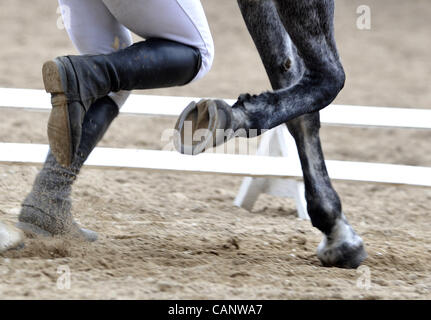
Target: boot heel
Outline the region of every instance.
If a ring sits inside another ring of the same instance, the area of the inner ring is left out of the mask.
[[[44,63],[42,70],[43,80],[46,92],[51,93],[64,93],[64,89],[61,81],[61,77],[59,67],[56,62],[51,60]]]

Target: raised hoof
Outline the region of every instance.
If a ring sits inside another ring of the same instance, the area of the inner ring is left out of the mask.
[[[330,236],[325,235],[323,241],[318,245],[317,255],[323,266],[329,267],[350,268],[358,268],[367,257],[367,254],[364,248],[363,241],[354,231],[350,225],[343,219],[339,220]]]
[[[24,242],[24,234],[18,229],[8,224],[2,223],[0,223],[0,253],[4,252],[11,249],[17,249],[23,246]]]
[[[60,235],[62,236],[69,237],[74,239],[92,242],[96,241],[98,238],[98,234],[92,230],[81,228],[75,223],[70,232],[66,233]],[[16,226],[20,229],[26,234],[32,237],[38,236],[47,237],[52,237],[57,236],[33,224],[24,222],[18,222]]]
[[[177,136],[174,140],[174,145],[177,151],[184,154],[195,155],[203,152],[207,149],[211,148],[223,143],[233,137],[234,133],[232,129],[232,114],[231,107],[222,100],[213,100],[203,99],[197,103],[193,102],[188,105],[180,115],[175,126]]]

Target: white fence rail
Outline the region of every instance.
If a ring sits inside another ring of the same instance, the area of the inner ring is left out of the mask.
[[[246,176],[235,201],[236,205],[251,209],[259,194],[264,193],[295,198],[300,218],[307,218],[303,182],[285,178],[302,178],[302,173],[293,139],[284,125],[263,134],[257,156],[209,153],[196,156],[186,156],[173,152],[166,151],[96,148],[85,164],[97,168],[116,168],[220,174]],[[431,110],[337,105],[332,105],[321,111],[321,120],[324,124],[350,126],[408,128],[415,129],[431,129]],[[431,168],[425,167],[359,162],[326,160],[329,174],[332,179],[424,186],[431,186]],[[124,114],[138,114],[156,116],[177,116],[190,101],[199,100],[199,98],[132,95],[120,112]],[[0,108],[19,108],[27,110],[50,110],[50,96],[43,91],[39,90],[0,88]],[[47,145],[0,143],[0,164],[38,164],[44,162],[48,149]],[[267,148],[268,144],[276,145],[276,148]],[[232,103],[233,99],[226,102]],[[266,153],[271,149],[271,154]]]
[[[341,105],[331,105],[321,111],[321,122],[325,124],[331,125],[391,127],[421,129],[431,129],[431,110],[398,108],[376,107]],[[189,102],[199,100],[199,98],[144,95],[131,95],[124,107],[121,109],[121,113],[161,116],[178,116]],[[41,90],[24,89],[0,88],[0,107],[19,108],[30,110],[51,110],[50,96]],[[225,100],[231,104],[236,100]]]

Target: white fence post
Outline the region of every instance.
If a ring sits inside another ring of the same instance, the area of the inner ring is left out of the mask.
[[[305,190],[303,182],[292,179],[266,178],[258,178],[246,177],[243,181],[234,203],[237,206],[245,209],[251,211],[260,194],[264,193],[281,197],[294,198],[296,205],[299,219],[309,219],[307,212],[307,207],[305,197]],[[293,161],[296,165],[300,165],[295,142],[284,124],[263,134],[256,155],[263,156],[286,157],[286,166],[291,165]]]

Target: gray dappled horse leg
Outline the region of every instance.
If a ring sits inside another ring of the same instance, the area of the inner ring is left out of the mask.
[[[233,129],[255,129],[259,130],[270,129],[306,113],[315,112],[329,105],[335,98],[344,85],[345,77],[344,71],[339,58],[334,38],[333,24],[334,6],[333,0],[296,0],[272,1],[238,0],[243,13],[244,18],[247,24],[252,24],[251,20],[255,20],[255,29],[272,29],[276,23],[263,18],[267,13],[252,8],[262,8],[266,10],[272,4],[276,7],[279,19],[287,32],[295,49],[293,54],[301,57],[302,66],[300,70],[301,76],[297,82],[292,82],[290,86],[284,87],[271,92],[267,92],[257,95],[242,95],[233,107],[234,124]],[[280,45],[280,40],[274,37],[273,41],[262,39],[264,45],[268,51]],[[261,37],[262,31],[257,30],[255,40]],[[261,2],[266,4],[260,7]]]
[[[313,225],[324,233],[324,237],[318,248],[317,255],[321,262],[326,266],[333,266],[353,268],[357,268],[366,257],[362,239],[358,236],[348,222],[342,211],[342,207],[341,202],[337,193],[332,186],[330,179],[328,175],[321,146],[319,134],[320,125],[319,112],[305,115],[290,121],[287,123],[289,130],[295,139],[302,167],[305,187],[305,194],[307,202],[307,210]]]
[[[308,212],[314,226],[323,232],[324,238],[318,249],[318,257],[325,266],[357,267],[366,256],[361,239],[349,225],[342,212],[340,199],[331,184],[325,165],[319,137],[320,122],[318,111],[289,121],[287,125],[296,142],[303,170]],[[261,57],[274,90],[284,90],[295,87],[299,83],[310,81],[304,79],[310,72],[305,61],[299,57],[297,49],[291,40],[279,16],[279,12],[272,0],[260,1],[238,0],[239,5],[247,26]],[[264,106],[262,112],[274,106],[269,104]],[[308,84],[311,91],[320,89]],[[324,73],[320,77],[325,77]]]

